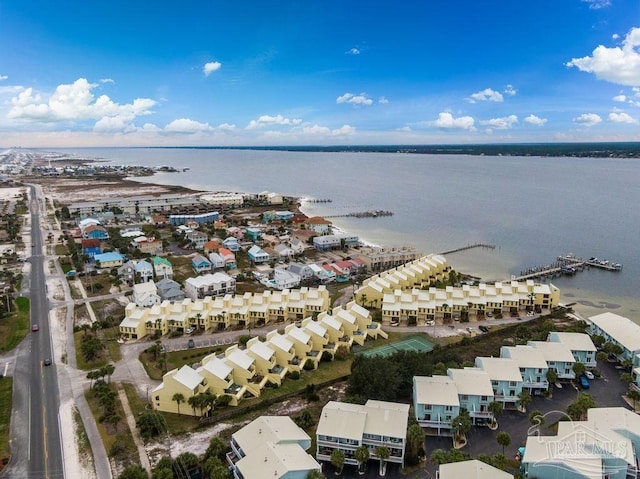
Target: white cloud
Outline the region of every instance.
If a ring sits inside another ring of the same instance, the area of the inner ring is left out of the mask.
[[[495,118],[488,120],[480,121],[480,124],[483,125],[488,126],[494,129],[511,129],[514,125],[518,123],[518,119],[516,115],[510,115],[506,117]]]
[[[388,104],[389,102],[389,100],[385,97],[380,97],[378,100],[379,103],[382,104]]]
[[[131,122],[135,117],[153,113],[152,108],[156,103],[154,100],[142,98],[136,99],[130,104],[119,104],[114,102],[106,95],[102,95],[95,100],[92,90],[96,88],[98,84],[90,83],[85,78],[80,78],[72,84],[60,84],[46,101],[42,99],[42,95],[31,88],[25,89],[11,100],[12,107],[7,116],[12,119],[18,119],[47,122],[68,121],[75,121],[91,119],[101,120],[107,117],[120,117],[123,122]]]
[[[355,47],[346,51],[345,53],[351,55],[359,55],[361,52],[361,50]]]
[[[588,127],[593,126],[603,121],[600,116],[596,114],[592,113],[587,113],[573,119],[574,122]]]
[[[284,117],[281,115],[272,116],[268,115],[262,115],[256,120],[251,120],[245,129],[253,129],[262,128],[268,126],[278,125],[283,126],[294,126],[298,125],[302,123],[302,119],[292,119]]]
[[[326,135],[330,134],[330,129],[327,127],[316,125],[312,125],[314,126],[303,126],[302,130],[305,135]]]
[[[212,73],[220,69],[222,65],[221,63],[216,61],[217,62],[210,62],[206,63],[203,67],[203,73],[206,75],[204,76],[208,76]]]
[[[373,100],[368,97],[365,93],[360,93],[358,96],[348,92],[340,96],[336,99],[336,103],[340,104],[345,103],[351,104],[355,106],[361,106],[359,105],[370,106],[373,104]]]
[[[505,88],[504,93],[509,96],[514,96],[517,94],[517,90],[510,84],[507,84]]]
[[[612,39],[615,40],[619,39],[620,35],[619,37],[619,34],[615,33],[613,34],[612,35]]]
[[[452,114],[448,112],[442,112],[438,114],[438,119],[432,123],[439,128],[446,129],[459,129],[474,130],[474,119],[469,116],[465,116],[457,118],[454,118]]]
[[[109,78],[104,78],[99,80],[101,84],[102,83],[108,83],[115,84],[115,81],[113,79]]]
[[[595,10],[607,7],[609,7],[611,4],[610,0],[582,0],[582,2],[587,3],[589,4],[589,8]]]
[[[620,94],[618,95],[613,97],[612,100],[618,102],[626,102],[627,98],[624,94]]]
[[[545,118],[541,118],[533,114],[528,115],[523,121],[526,123],[538,126],[542,126],[547,123],[547,119]]]
[[[0,75],[0,81],[3,81],[8,79],[8,76],[6,75]]]
[[[207,123],[203,123],[193,120],[185,118],[177,119],[171,122],[165,126],[164,131],[171,133],[183,133],[190,134],[188,133],[206,132],[212,130],[211,126]]]
[[[338,129],[334,129],[331,131],[331,135],[335,137],[338,136],[348,136],[352,135],[356,132],[356,128],[349,125],[344,125]]]
[[[503,102],[503,95],[499,92],[495,91],[491,88],[487,88],[483,90],[475,93],[474,93],[466,100],[473,104],[477,101],[482,101]]]
[[[230,132],[231,131],[235,131],[237,127],[236,126],[235,124],[223,123],[219,125],[218,124],[217,130],[226,131]]]
[[[609,121],[617,123],[637,124],[640,122],[625,112],[611,112],[608,117]]]
[[[581,71],[595,74],[596,78],[604,80],[612,83],[631,86],[640,86],[640,55],[638,48],[640,45],[640,28],[632,28],[626,36],[622,43],[622,48],[618,47],[608,48],[602,45],[600,45],[594,49],[591,56],[587,56],[580,58],[574,58],[569,62],[565,64],[569,67],[576,67]]]
[[[96,122],[94,126],[94,131],[101,133],[130,132],[135,131],[136,129],[135,125],[131,122],[129,118],[121,115],[117,115],[110,117],[104,117]]]

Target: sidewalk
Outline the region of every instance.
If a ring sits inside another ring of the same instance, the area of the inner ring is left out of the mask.
[[[148,472],[152,471],[148,455],[140,437],[136,426],[132,411],[129,404],[128,399],[121,383],[117,383],[118,394],[122,405],[129,429],[130,429],[133,439],[138,449],[140,463]]]

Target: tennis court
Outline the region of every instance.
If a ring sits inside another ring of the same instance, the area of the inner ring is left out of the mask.
[[[359,353],[367,357],[380,356],[388,356],[398,351],[428,352],[434,348],[434,344],[422,337],[418,336],[414,336],[394,343],[387,344],[373,349]]]

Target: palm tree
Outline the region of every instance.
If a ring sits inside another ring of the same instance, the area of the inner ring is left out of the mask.
[[[632,389],[627,393],[627,397],[632,400],[633,404],[633,408],[635,412],[636,407],[636,403],[640,398],[640,390],[639,392],[636,388]]]
[[[586,367],[583,363],[578,361],[579,362],[575,362],[572,368],[573,372],[575,373],[576,377],[578,377],[586,372]]]
[[[511,444],[511,437],[509,433],[505,431],[500,431],[496,436],[496,440],[498,444],[498,445],[502,446],[502,453],[504,456],[504,452],[505,448]]]
[[[334,449],[331,454],[330,463],[337,469],[335,475],[341,475],[342,471],[345,461],[345,456],[344,452],[340,449]]]
[[[193,416],[196,416],[196,409],[199,405],[200,400],[198,396],[196,395],[195,395],[188,398],[187,403],[192,407],[193,411]]]
[[[115,366],[112,364],[108,364],[101,368],[101,372],[103,372],[108,378],[108,383],[110,383],[110,379],[111,375],[115,372]]]
[[[550,384],[551,385],[555,384],[558,379],[558,375],[555,369],[551,368],[550,368],[547,373],[546,375],[547,379]]]
[[[325,477],[321,470],[315,469],[310,471],[309,472],[306,477],[306,479],[325,479]]]
[[[185,402],[185,398],[183,394],[181,393],[175,393],[172,398],[172,401],[175,401],[177,404],[178,414],[180,414],[180,404],[184,402]]]
[[[620,375],[620,379],[621,381],[629,386],[632,382],[633,384],[633,377],[631,373],[625,372]]]
[[[366,467],[366,463],[369,459],[370,455],[369,450],[367,446],[361,445],[354,451],[354,457],[358,463],[358,470],[360,475],[364,474]]]
[[[497,425],[497,418],[503,411],[503,406],[500,402],[496,401],[492,401],[487,407],[488,411],[492,414],[492,422],[496,427]]]
[[[596,355],[596,358],[597,362],[604,362],[606,361],[608,357],[607,353],[603,351],[599,351]]]
[[[386,473],[386,461],[390,456],[390,451],[388,447],[384,446],[375,446],[375,455],[379,458],[380,464],[379,475],[383,477]]]
[[[417,457],[420,450],[424,445],[424,441],[425,435],[424,430],[417,424],[413,424],[408,427],[407,432],[407,446],[413,457]]]
[[[523,410],[523,412],[526,412],[527,407],[531,404],[532,400],[532,398],[530,394],[527,390],[523,389],[518,396],[518,402]]]

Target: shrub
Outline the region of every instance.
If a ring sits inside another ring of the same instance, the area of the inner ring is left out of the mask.
[[[298,371],[289,371],[286,376],[288,379],[295,380],[299,380],[300,378],[300,372]]]

